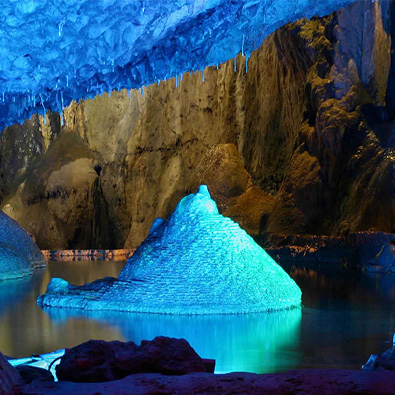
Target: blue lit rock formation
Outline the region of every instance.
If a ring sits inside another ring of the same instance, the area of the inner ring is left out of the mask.
[[[13,279],[32,274],[34,268],[43,267],[47,264],[43,255],[27,232],[15,221],[9,217],[0,210],[0,280],[4,280]]]
[[[192,194],[183,198],[167,221],[156,219],[148,237],[135,252],[121,272],[118,279],[107,278],[81,287],[72,286],[62,279],[52,279],[45,294],[39,297],[38,304],[42,306],[77,308],[89,310],[118,310],[122,311],[179,314],[221,314],[258,312],[287,309],[301,304],[301,292],[296,284],[281,267],[276,264],[263,249],[258,246],[250,236],[230,219],[219,214],[216,204],[211,198],[206,186],[201,186],[196,194]]]
[[[74,99],[91,98],[106,91],[123,88],[136,88],[192,70],[201,70],[210,65],[216,65],[234,57],[241,52],[248,57],[263,41],[274,30],[288,22],[315,15],[324,15],[353,2],[353,0],[300,0],[296,1],[282,0],[187,0],[171,1],[149,0],[70,0],[66,1],[56,0],[13,0],[5,3],[0,9],[0,130],[9,125],[22,121],[35,112],[42,114],[48,109],[60,111]]]

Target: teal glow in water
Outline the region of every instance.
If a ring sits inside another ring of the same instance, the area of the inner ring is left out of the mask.
[[[82,315],[80,311],[73,314],[54,309],[48,314],[36,305],[35,299],[46,288],[51,277],[62,277],[74,284],[82,284],[106,276],[117,276],[125,262],[103,262],[63,262],[50,263],[47,271],[39,273],[20,281],[0,284],[0,350],[7,355],[21,357],[50,352],[61,348],[74,346],[92,338],[108,340],[139,341],[161,335],[186,338],[202,357],[217,359],[217,372],[238,371],[247,371],[259,373],[281,371],[298,368],[350,368],[359,369],[371,353],[380,352],[386,350],[395,328],[394,316],[395,310],[395,286],[392,275],[367,275],[356,272],[326,272],[285,268],[303,290],[303,309],[261,314],[223,316],[182,316],[99,312]]]
[[[294,347],[295,339],[299,339],[300,333],[301,309],[293,309],[288,311],[276,312],[266,314],[191,316],[174,316],[170,315],[98,312],[88,312],[84,315],[78,310],[73,313],[60,309],[51,309],[47,311],[54,323],[65,325],[72,317],[76,319],[91,319],[119,330],[125,339],[134,341],[139,344],[143,339],[152,339],[159,335],[187,339],[199,355],[205,358],[216,358],[216,372],[221,373],[234,371],[273,372],[297,365],[299,356],[288,354],[288,349]]]

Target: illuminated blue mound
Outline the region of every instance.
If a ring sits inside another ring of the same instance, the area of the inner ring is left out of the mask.
[[[0,280],[8,280],[23,277],[31,274],[35,268],[46,266],[45,258],[37,246],[27,232],[15,221],[9,217],[0,210]]]
[[[121,272],[118,279],[108,278],[80,287],[73,286],[60,279],[53,279],[48,286],[47,293],[39,297],[38,302],[42,306],[78,308],[90,310],[117,310],[122,311],[179,314],[219,314],[260,312],[285,309],[301,305],[301,292],[297,285],[280,266],[276,264],[264,250],[256,244],[252,238],[233,221],[219,214],[216,204],[211,198],[206,186],[201,186],[196,194],[189,195],[181,200],[171,217],[166,221],[156,219],[148,237],[129,260]]]
[[[170,1],[146,0],[8,0],[1,3],[0,14],[0,129],[28,118],[35,112],[42,114],[48,109],[60,112],[73,99],[92,98],[97,94],[123,88],[138,88],[192,70],[201,70],[207,66],[220,64],[242,53],[248,57],[254,49],[259,47],[268,34],[288,22],[315,15],[325,15],[354,1],[352,0],[297,0],[177,0]]]

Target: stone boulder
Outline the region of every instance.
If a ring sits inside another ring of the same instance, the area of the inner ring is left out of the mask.
[[[20,365],[16,367],[16,369],[26,384],[29,384],[36,381],[48,381],[52,382],[54,381],[54,377],[50,371],[46,369],[41,368],[34,366],[24,365]]]
[[[383,245],[380,251],[373,259],[369,260],[367,265],[364,266],[364,270],[371,272],[390,272],[395,273],[395,241],[390,239],[390,242]]]
[[[144,341],[138,346],[132,342],[125,343],[117,341],[108,342],[97,340],[91,340],[76,347],[67,350],[56,370],[59,381],[85,382],[103,382],[121,379],[131,374],[142,373],[159,373],[167,375],[181,375],[194,372],[205,372],[206,368],[203,361],[186,340],[163,337],[157,337],[151,341]]]
[[[393,346],[381,354],[372,354],[369,358],[366,364],[365,363],[362,367],[363,370],[367,371],[386,370],[395,371],[395,333],[393,339]]]
[[[45,258],[30,235],[15,221],[0,210],[0,280],[5,280],[23,277],[32,274],[34,269],[46,266]]]
[[[18,385],[22,384],[22,379],[18,372],[7,360],[0,351],[0,395],[7,395],[12,394],[13,388]]]
[[[109,226],[107,211],[107,205],[102,195],[99,183],[100,165],[96,154],[84,144],[83,140],[75,133],[65,132],[59,136],[46,152],[25,171],[21,177],[24,181],[17,187],[13,188],[13,192],[2,204],[3,211],[36,237],[37,243],[41,249],[66,249],[70,248],[79,249],[101,248],[112,245],[112,241],[105,235]],[[96,237],[99,233],[104,237]]]

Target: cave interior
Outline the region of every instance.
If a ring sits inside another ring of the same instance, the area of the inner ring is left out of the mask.
[[[156,336],[184,337],[201,355],[216,359],[216,373],[243,372],[275,375],[260,388],[286,388],[286,379],[300,376],[306,393],[332,393],[357,381],[360,391],[387,393],[395,365],[391,351],[377,356],[359,370],[371,353],[384,351],[394,332],[395,270],[395,0],[295,0],[95,0],[10,0],[0,8],[0,351],[19,359],[33,353],[44,357],[19,364],[47,368],[62,352],[92,338],[138,342]],[[26,373],[15,373],[0,353],[0,366],[8,365],[0,379],[6,395],[24,380],[26,393],[52,393],[46,383],[26,382]],[[170,391],[192,391],[191,383],[180,380],[163,383]],[[66,381],[58,387],[59,393],[99,391],[102,387],[69,387]],[[366,370],[386,370],[381,380],[371,379]],[[313,349],[307,338],[321,331],[323,335]],[[340,316],[339,336],[328,340]],[[334,377],[331,368],[343,369],[346,378]],[[107,381],[127,378],[112,371]],[[361,320],[377,323],[353,330]],[[235,352],[228,358],[222,354],[227,345]],[[317,357],[318,348],[326,347],[326,357]],[[200,391],[209,393],[209,377]],[[202,333],[213,331],[212,344]],[[25,333],[30,321],[36,334]],[[149,393],[160,380],[143,388]],[[237,386],[231,379],[228,390],[235,391]],[[252,354],[241,353],[244,343]],[[305,375],[294,369],[311,369]]]

